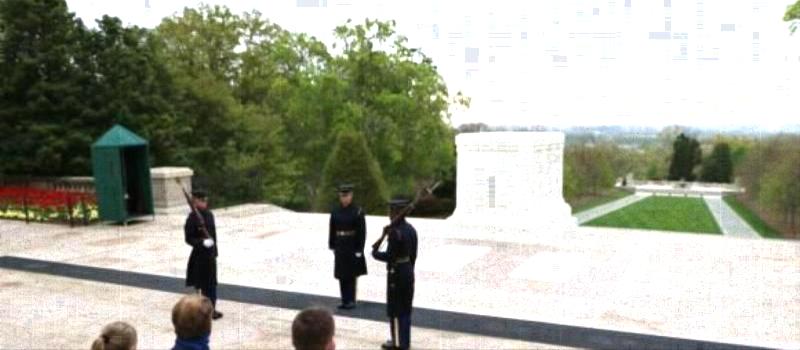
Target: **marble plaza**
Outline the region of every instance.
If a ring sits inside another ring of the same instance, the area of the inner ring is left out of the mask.
[[[494,240],[491,232],[466,232],[453,229],[447,220],[411,219],[421,237],[412,339],[414,348],[505,348],[642,348],[663,349],[726,348],[725,344],[755,347],[795,349],[800,346],[800,244],[795,242],[611,229],[579,228],[563,232],[544,232],[522,242]],[[183,214],[177,213],[125,226],[100,225],[75,228],[3,220],[0,232],[0,348],[86,348],[104,323],[119,319],[129,321],[139,329],[141,349],[166,348],[173,344],[169,310],[181,293],[189,247],[183,243]],[[298,309],[313,304],[336,307],[339,287],[332,276],[333,255],[327,250],[327,215],[294,213],[271,207],[253,205],[217,210],[220,254],[220,306],[226,317],[213,325],[213,348],[290,348],[290,321]],[[360,308],[336,315],[339,348],[374,348],[388,336],[384,320],[385,267],[369,259],[369,275],[359,279]],[[368,242],[376,239],[387,218],[368,217]]]
[[[461,134],[456,141],[459,150],[457,208],[448,220],[410,219],[419,236],[412,334],[412,349],[543,349],[566,348],[613,349],[800,349],[800,242],[740,238],[740,224],[718,197],[711,205],[726,234],[738,233],[735,237],[580,227],[576,223],[635,202],[640,196],[628,197],[573,217],[561,195],[563,133]],[[188,209],[178,207],[180,190],[166,191],[155,219],[123,226],[105,225],[71,228],[53,225],[0,220],[0,349],[87,348],[104,324],[121,319],[138,328],[140,349],[169,348],[174,338],[170,317],[171,307],[187,289],[183,287],[189,248],[183,241],[183,226]],[[211,348],[291,349],[290,324],[298,310],[315,304],[335,308],[339,301],[339,285],[333,277],[333,255],[327,248],[329,215],[294,213],[269,205],[246,205],[216,210],[219,254],[219,307],[226,317],[213,325]],[[368,275],[358,279],[359,308],[336,313],[338,349],[375,349],[389,336],[385,316],[386,266],[368,258]],[[389,218],[368,216],[368,245],[377,238]],[[190,177],[191,172],[169,168],[155,178]],[[162,188],[174,186],[175,181],[164,181]]]

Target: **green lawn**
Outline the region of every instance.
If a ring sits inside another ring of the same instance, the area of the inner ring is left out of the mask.
[[[723,200],[743,219],[755,230],[763,237],[768,238],[783,238],[780,233],[772,228],[755,213],[747,207],[733,195],[723,197]]]
[[[633,191],[619,188],[614,188],[609,191],[600,195],[580,198],[574,200],[569,203],[572,208],[572,213],[575,214],[613,201],[633,194]]]
[[[671,197],[655,197],[650,197],[618,210],[590,221],[584,225],[592,226],[645,229],[702,233],[722,234],[716,221],[707,207],[703,199],[699,198]]]

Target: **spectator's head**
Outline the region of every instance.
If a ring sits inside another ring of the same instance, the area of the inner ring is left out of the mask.
[[[130,325],[124,322],[114,322],[105,326],[102,330],[100,335],[93,343],[91,347],[92,350],[135,350],[137,345],[137,334],[135,329]]]
[[[335,344],[333,339],[335,330],[335,326],[333,316],[328,310],[321,308],[309,308],[300,312],[295,318],[292,324],[292,341],[296,350],[335,350]]]
[[[192,294],[183,297],[176,303],[172,310],[172,322],[174,326],[176,335],[180,339],[192,339],[210,334],[211,330],[213,307],[211,301],[202,295]]]

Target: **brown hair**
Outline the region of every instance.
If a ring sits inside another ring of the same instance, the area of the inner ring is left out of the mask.
[[[127,323],[117,321],[104,326],[101,332],[101,335],[92,343],[91,350],[131,350],[136,349],[137,341],[137,334],[135,328]]]
[[[295,318],[292,324],[292,342],[296,350],[323,350],[332,341],[335,330],[334,320],[330,311],[323,308],[315,308],[306,309],[300,312]]]
[[[172,322],[174,326],[177,337],[181,339],[187,339],[199,337],[210,333],[213,309],[213,305],[209,299],[203,296],[195,294],[183,296],[175,305],[172,310]]]

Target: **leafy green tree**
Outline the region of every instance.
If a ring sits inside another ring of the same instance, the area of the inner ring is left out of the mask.
[[[676,137],[673,146],[673,151],[672,160],[670,164],[668,179],[673,181],[678,180],[695,181],[694,167],[701,163],[701,152],[699,143],[696,139],[688,137],[682,133]]]
[[[565,157],[564,164],[563,173],[563,194],[564,198],[568,200],[576,198],[580,195],[581,190],[580,177],[576,173],[574,169],[575,167],[573,163],[573,157]]]
[[[246,13],[244,17],[232,14],[226,7],[205,5],[197,9],[185,9],[181,15],[165,19],[156,30],[160,55],[169,63],[168,71],[175,79],[176,98],[175,109],[177,127],[176,138],[182,147],[178,161],[193,167],[209,186],[215,188],[224,203],[267,200],[280,204],[291,203],[294,184],[289,180],[296,174],[296,165],[286,147],[286,135],[280,108],[267,98],[274,90],[263,90],[264,86],[274,85],[280,77],[260,74],[277,65],[266,57],[261,61],[255,57],[275,33],[284,34],[278,27],[266,23],[257,12]],[[240,43],[244,43],[244,51],[235,50]]]
[[[798,208],[797,203],[800,198],[798,190],[800,171],[800,138],[796,135],[777,135],[757,140],[752,146],[742,162],[736,169],[736,174],[745,190],[744,198],[751,206],[764,208],[766,214],[764,218],[774,227],[785,233],[791,231],[796,235],[798,231]]]
[[[649,166],[645,175],[646,179],[651,180],[659,180],[662,178],[659,174],[657,166],[655,164],[651,164],[650,167]]]
[[[615,182],[615,175],[611,163],[609,151],[607,148],[579,145],[567,147],[565,151],[565,179],[564,177],[565,190],[576,196],[597,195],[613,187]]]
[[[266,200],[297,209],[311,208],[322,185],[321,169],[338,132],[352,129],[364,135],[367,145],[386,174],[390,190],[410,193],[415,184],[434,178],[452,178],[455,166],[454,131],[447,125],[450,107],[468,107],[470,101],[459,93],[451,97],[433,62],[394,31],[394,22],[367,21],[359,25],[347,24],[335,29],[341,53],[332,55],[324,44],[312,37],[286,31],[254,11],[238,15],[221,6],[202,6],[165,19],[154,31],[121,24],[119,19],[106,16],[99,20],[97,29],[89,30],[67,10],[65,1],[11,0],[0,2],[0,128],[11,131],[0,142],[0,172],[40,175],[90,174],[89,144],[113,123],[122,123],[151,141],[152,165],[176,165],[193,167],[201,185],[210,187],[219,205]]]
[[[182,160],[202,174],[208,170],[221,168],[225,160],[215,151],[229,143],[236,143],[233,139],[241,111],[241,107],[233,95],[230,79],[234,77],[234,60],[230,55],[238,40],[235,24],[237,18],[224,8],[204,6],[197,10],[186,8],[181,15],[165,18],[156,29],[156,37],[161,56],[168,65],[169,74],[174,77],[178,96],[174,102],[181,132],[177,136],[183,148]]]
[[[725,183],[731,182],[733,170],[733,164],[730,147],[727,143],[716,143],[711,154],[705,160],[702,171],[702,181],[708,182]]]
[[[81,79],[85,94],[84,100],[88,106],[79,117],[85,125],[82,131],[90,138],[95,138],[104,132],[111,125],[118,123],[124,124],[150,141],[152,164],[173,164],[182,145],[176,143],[176,117],[172,102],[176,96],[173,80],[159,54],[156,41],[149,30],[133,26],[125,27],[117,17],[104,16],[98,22],[98,30],[87,31],[80,42],[81,47],[80,54],[76,61],[81,69]]]
[[[796,236],[798,232],[798,215],[800,215],[800,179],[800,154],[796,153],[792,154],[787,154],[784,160],[775,165],[775,167],[763,177],[763,183],[761,188],[760,199],[761,204],[782,214],[783,220],[787,224],[790,231]]]
[[[394,22],[386,22],[367,20],[363,24],[353,25],[349,23],[336,28],[335,32],[344,53],[334,58],[332,69],[347,82],[344,94],[348,99],[343,115],[333,122],[338,125],[354,126],[364,134],[370,148],[381,165],[393,192],[413,193],[417,183],[448,173],[454,161],[454,133],[447,124],[450,99],[445,83],[430,59],[417,49],[406,47],[407,39],[395,32]],[[468,103],[458,99],[459,104]]]
[[[85,107],[81,98],[78,69],[73,63],[81,33],[85,28],[67,9],[66,1],[26,0],[8,0],[0,2],[1,43],[0,78],[0,125],[4,136],[0,139],[0,172],[49,175],[80,174],[88,170],[89,145],[82,131],[80,116]]]
[[[638,179],[657,180],[661,180],[667,177],[670,158],[670,150],[664,149],[658,145],[647,145],[628,153],[634,177]]]
[[[98,23],[98,30],[89,30],[68,11],[64,1],[13,0],[0,3],[0,15],[2,19],[2,67],[0,111],[0,123],[7,123],[11,133],[0,142],[1,153],[7,155],[0,166],[0,171],[37,175],[82,175],[90,173],[90,144],[114,123],[123,123],[148,139],[156,162],[170,163],[175,138],[170,101],[172,97],[171,80],[158,58],[148,31],[137,27],[123,27],[119,19],[105,16]]]
[[[800,1],[798,1],[792,5],[788,7],[784,17],[784,21],[791,22],[790,27],[791,33],[795,32],[800,22]]]
[[[363,135],[357,132],[345,130],[339,133],[336,143],[322,171],[323,179],[322,184],[319,189],[320,193],[317,198],[316,209],[320,211],[327,211],[336,199],[336,186],[341,183],[352,183],[355,187],[355,201],[364,208],[367,213],[376,215],[385,214],[387,206],[388,190],[379,165],[370,153]]]

